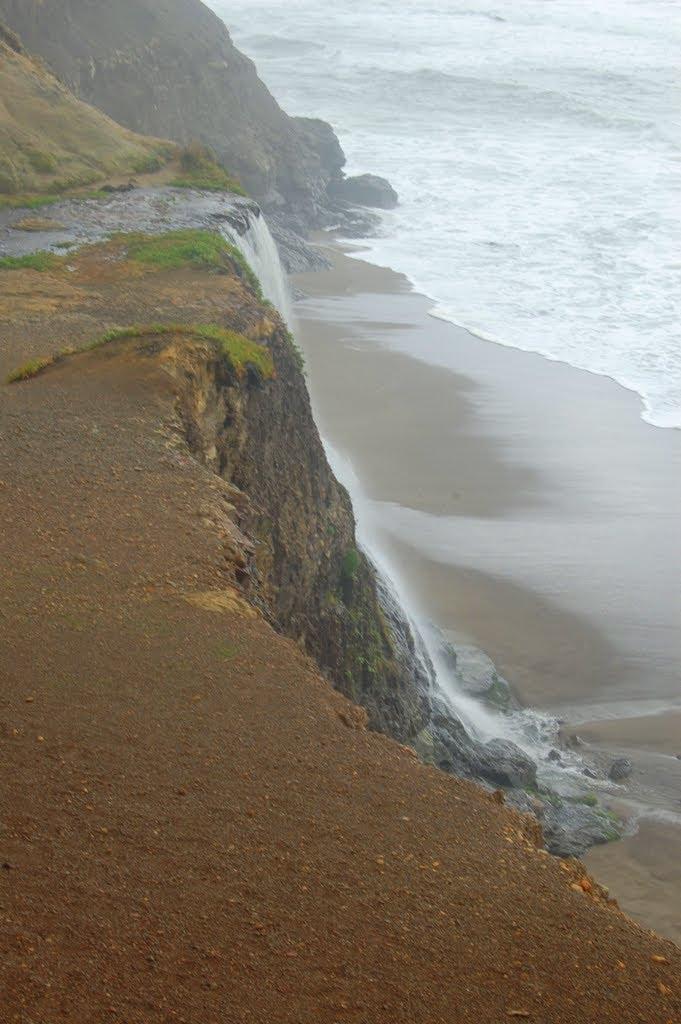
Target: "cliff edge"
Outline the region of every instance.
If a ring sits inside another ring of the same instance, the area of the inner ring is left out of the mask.
[[[124,236],[36,266],[20,260],[0,268],[0,353],[14,383],[0,387],[0,498],[2,509],[0,616],[6,641],[0,648],[0,782],[0,1020],[205,1022],[424,1024],[521,1019],[546,1023],[676,1021],[681,1013],[681,952],[631,923],[577,862],[547,856],[534,820],[515,814],[477,787],[419,763],[411,750],[366,729],[366,713],[331,689],[299,644],[275,631],[268,620],[278,615],[304,628],[302,580],[327,577],[352,538],[347,499],[311,446],[302,382],[289,337],[235,254],[173,235]],[[333,599],[354,607],[348,577],[341,559]]]

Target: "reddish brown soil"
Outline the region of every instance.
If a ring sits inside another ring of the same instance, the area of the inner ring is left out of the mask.
[[[222,542],[211,520],[210,506],[221,501],[218,482],[177,445],[173,386],[154,360],[115,346],[63,362],[32,381],[2,389],[0,400],[0,567],[0,1021],[27,1024],[175,1024],[458,1024],[495,1024],[516,1018],[533,1022],[678,1024],[681,1019],[681,950],[636,926],[591,888],[579,863],[565,864],[534,849],[523,821],[476,788],[418,764],[407,750],[362,728],[362,714],[330,689],[299,650],[226,591]],[[37,318],[22,351],[42,355],[47,331],[63,335],[64,312],[51,321]],[[196,316],[187,299],[171,320]]]

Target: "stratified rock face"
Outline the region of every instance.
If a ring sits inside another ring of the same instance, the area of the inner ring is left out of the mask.
[[[339,179],[332,182],[329,190],[332,195],[346,202],[353,204],[383,209],[392,209],[398,205],[398,195],[387,180],[379,176],[371,174],[363,174],[358,176]]]
[[[0,19],[19,35],[28,50],[43,57],[78,97],[99,108],[130,129],[184,143],[197,138],[212,147],[222,162],[240,178],[247,189],[272,209],[282,205],[307,225],[323,222],[329,180],[340,176],[345,157],[331,128],[322,121],[291,118],[283,112],[260,79],[252,62],[235,48],[222,21],[199,0],[85,0],[0,0]]]

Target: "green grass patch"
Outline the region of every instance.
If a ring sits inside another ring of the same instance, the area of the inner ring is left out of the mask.
[[[202,173],[187,175],[173,179],[169,183],[171,187],[201,191],[226,191],[244,197],[248,196],[246,192],[238,181],[217,166],[215,173],[210,174]]]
[[[199,190],[218,191],[227,191],[243,196],[247,195],[240,182],[221,167],[217,161],[214,153],[207,147],[197,142],[192,142],[180,152],[180,163],[181,173],[176,179],[170,182],[171,186],[179,188],[191,188]]]
[[[31,269],[42,272],[58,269],[62,262],[62,258],[46,250],[17,257],[8,257],[0,258],[0,270],[10,270]]]
[[[33,170],[41,174],[56,174],[58,170],[58,163],[54,156],[33,148],[28,148],[25,154]]]
[[[43,357],[35,359],[29,361],[13,371],[7,376],[6,381],[9,384],[27,380],[37,376],[40,372],[53,363],[55,357]]]
[[[271,352],[267,346],[255,342],[241,334],[215,325],[150,324],[115,328],[77,348],[64,350],[52,356],[32,360],[11,372],[6,379],[7,384],[27,380],[37,375],[46,368],[71,355],[92,351],[112,342],[138,338],[171,335],[180,335],[208,340],[217,346],[219,353],[239,379],[243,379],[250,368],[255,369],[263,380],[271,380],[276,376]]]
[[[238,653],[238,649],[236,646],[228,644],[221,644],[216,651],[217,655],[223,660],[232,660]]]
[[[303,352],[297,344],[291,332],[287,329],[285,329],[285,334],[286,340],[289,346],[295,362],[300,372],[304,374],[305,366],[305,362]]]
[[[584,805],[593,808],[598,806],[598,799],[595,793],[590,793],[582,795],[565,798],[571,803]]]
[[[132,168],[135,173],[142,174],[147,174],[154,173],[161,170],[167,161],[159,154],[151,153],[133,162]]]
[[[249,366],[254,367],[264,379],[272,379],[275,373],[272,355],[268,348],[236,332],[214,325],[156,324],[113,329],[85,346],[79,351],[92,350],[113,341],[175,334],[203,339],[216,343],[221,354],[227,361],[238,377],[243,377]]]
[[[60,197],[55,194],[46,194],[42,195],[28,194],[23,194],[14,196],[0,195],[0,209],[4,208],[19,209],[35,209],[56,203]]]
[[[114,240],[125,244],[128,258],[134,261],[163,269],[178,269],[190,266],[221,271],[235,270],[245,280],[258,299],[262,300],[262,290],[259,280],[239,250],[224,239],[219,233],[198,229],[182,229],[159,235],[125,234],[114,235]]]

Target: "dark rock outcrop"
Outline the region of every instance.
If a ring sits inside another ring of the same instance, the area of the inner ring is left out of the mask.
[[[624,757],[614,760],[609,770],[608,777],[613,781],[620,782],[626,779],[632,774],[633,768],[632,762],[627,758]]]
[[[398,203],[398,195],[387,180],[379,176],[369,173],[353,177],[337,178],[330,183],[329,190],[331,195],[346,202],[353,204],[383,209],[393,209]]]
[[[566,800],[546,803],[540,819],[547,848],[552,853],[565,857],[572,856],[581,857],[590,847],[612,841],[621,837],[622,833],[621,825],[612,815],[600,808]]]
[[[248,386],[235,387],[213,362],[194,359],[185,366],[178,362],[175,372],[182,382],[180,406],[185,436],[195,456],[229,484],[229,503],[235,507],[238,530],[249,540],[240,557],[236,578],[242,590],[276,627],[299,642],[339,690],[366,709],[370,727],[406,742],[429,721],[431,679],[425,662],[419,657],[409,625],[399,609],[391,606],[370,562],[356,547],[354,520],[349,495],[332,475],[312,415],[308,394],[293,343],[281,323],[269,322],[267,341],[274,358],[276,378],[263,387],[255,377]]]
[[[513,742],[500,738],[483,743],[473,738],[445,701],[436,697],[431,701],[431,718],[429,726],[416,740],[416,750],[423,758],[452,774],[485,781],[493,785],[511,788],[536,786],[537,767],[535,762]]]

